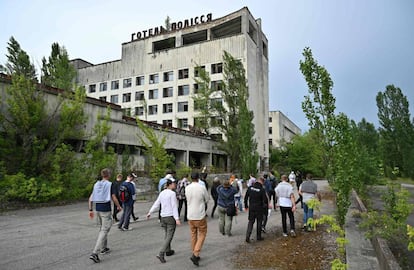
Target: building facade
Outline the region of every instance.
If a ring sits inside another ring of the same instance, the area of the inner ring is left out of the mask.
[[[213,19],[211,14],[202,15],[181,21],[171,23],[168,30],[161,26],[136,32],[131,34],[131,40],[122,44],[122,59],[99,64],[93,64],[81,59],[71,60],[78,71],[77,83],[85,86],[88,96],[120,105],[126,115],[136,116],[143,120],[182,129],[190,129],[197,126],[197,110],[194,106],[193,96],[197,94],[198,86],[196,82],[197,74],[196,67],[201,67],[209,73],[211,81],[211,88],[220,87],[220,83],[223,79],[223,52],[227,51],[235,58],[241,61],[246,71],[249,91],[248,105],[254,114],[255,138],[258,144],[258,150],[261,160],[261,168],[267,168],[269,152],[268,135],[268,41],[261,29],[261,20],[253,17],[246,6],[238,11],[217,19]],[[210,97],[212,102],[224,102],[219,94]],[[218,132],[212,137],[222,137]]]
[[[296,135],[300,135],[301,131],[299,127],[295,124],[286,116],[282,112],[278,111],[269,111],[269,146],[277,148],[281,147],[283,142],[291,142],[292,138]]]

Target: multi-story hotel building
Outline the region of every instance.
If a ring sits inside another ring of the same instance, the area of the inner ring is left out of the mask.
[[[126,115],[138,116],[140,119],[179,128],[188,129],[193,126],[197,126],[197,111],[194,107],[193,95],[197,93],[198,86],[195,79],[198,75],[195,68],[199,66],[205,69],[209,74],[211,79],[211,87],[220,87],[219,83],[223,78],[223,52],[227,51],[235,58],[241,61],[246,71],[249,91],[248,105],[254,114],[255,138],[258,144],[258,152],[261,158],[261,169],[267,169],[269,148],[268,139],[268,41],[261,29],[261,20],[253,17],[248,8],[244,7],[238,11],[214,20],[212,14],[207,14],[171,23],[169,27],[159,26],[132,33],[129,41],[122,44],[122,54],[121,59],[94,65],[82,59],[76,59],[72,61],[78,72],[77,82],[85,87],[89,96],[121,105]],[[219,94],[211,97],[211,102],[223,102]],[[212,135],[220,137],[221,133]]]
[[[283,142],[291,142],[292,138],[296,135],[301,135],[301,129],[286,116],[282,112],[278,111],[269,111],[269,146],[277,148],[281,147]]]

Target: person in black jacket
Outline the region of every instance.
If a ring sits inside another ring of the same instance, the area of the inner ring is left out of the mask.
[[[211,217],[214,218],[214,213],[217,207],[218,201],[218,196],[217,187],[221,185],[219,178],[217,177],[215,177],[213,181],[213,184],[211,190],[211,195],[213,198],[214,202],[214,206],[211,213]]]
[[[246,193],[244,200],[245,208],[248,213],[248,221],[249,219],[246,235],[246,242],[250,244],[250,236],[252,232],[254,223],[256,222],[257,240],[260,241],[264,239],[261,236],[261,226],[264,213],[264,207],[268,205],[268,198],[265,189],[263,188],[264,180],[261,176],[253,185],[249,187]]]

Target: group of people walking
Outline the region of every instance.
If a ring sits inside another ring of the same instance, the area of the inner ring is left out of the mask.
[[[219,232],[224,236],[232,236],[232,226],[233,218],[239,211],[243,211],[242,203],[244,203],[244,208],[248,213],[248,222],[245,241],[249,244],[254,224],[256,222],[256,241],[263,241],[262,232],[266,233],[266,227],[268,212],[271,208],[275,209],[279,206],[282,219],[283,237],[288,236],[287,221],[288,216],[290,223],[290,236],[296,236],[294,214],[296,210],[296,202],[292,185],[286,175],[282,175],[280,184],[276,179],[272,171],[269,175],[265,174],[257,179],[251,174],[247,184],[248,187],[242,202],[243,190],[243,180],[239,179],[234,175],[220,183],[220,180],[216,177],[211,188],[211,195],[215,203],[210,215],[213,219],[216,209],[219,217]],[[147,213],[147,219],[151,218],[151,214],[159,210],[160,225],[164,233],[164,240],[158,254],[156,256],[161,263],[166,263],[166,256],[171,256],[176,253],[171,247],[171,242],[174,236],[177,225],[181,225],[180,214],[185,207],[184,221],[188,223],[191,236],[191,261],[194,265],[199,266],[200,255],[207,233],[207,204],[210,198],[205,182],[200,179],[200,174],[195,172],[191,174],[190,182],[187,174],[178,183],[170,173],[160,180],[159,195]],[[122,183],[118,180],[112,186],[109,180],[111,173],[109,169],[103,169],[101,173],[102,179],[96,182],[89,200],[90,217],[93,218],[94,214],[92,207],[95,203],[97,217],[101,227],[95,247],[89,258],[96,263],[101,261],[97,253],[104,254],[110,251],[107,245],[107,236],[112,224],[112,216],[115,220],[117,212],[124,210],[118,225],[119,229],[125,231],[129,230],[129,219],[133,209],[133,203],[136,199],[135,192],[135,187],[130,185],[136,175],[132,173],[128,175],[127,180]],[[316,184],[312,181],[309,173],[305,181],[301,184],[298,190],[303,199],[304,219],[304,229],[307,230],[307,220],[313,217],[313,210],[306,203],[314,197],[320,198]],[[127,186],[129,195],[134,198],[128,203],[124,200],[121,205],[118,191],[122,185]],[[111,218],[111,200],[114,204],[114,211]],[[269,203],[273,199],[273,204]]]

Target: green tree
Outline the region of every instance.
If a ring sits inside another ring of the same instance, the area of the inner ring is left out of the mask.
[[[378,115],[380,126],[379,131],[381,138],[380,142],[381,148],[381,153],[387,176],[391,176],[388,172],[396,168],[397,168],[407,176],[414,177],[414,170],[412,165],[414,161],[414,131],[413,124],[410,119],[409,104],[406,96],[402,93],[401,89],[389,84],[384,92],[379,92],[376,97],[378,111]]]
[[[223,81],[216,86],[211,86],[210,76],[205,70],[200,67],[197,68],[199,76],[195,78],[198,85],[198,91],[193,97],[195,107],[198,112],[196,119],[196,126],[209,135],[210,130],[216,129],[222,133],[225,137],[220,146],[221,149],[226,152],[230,160],[230,171],[242,171],[243,177],[247,177],[251,172],[256,172],[259,158],[257,151],[257,144],[254,138],[253,112],[248,109],[248,89],[245,71],[243,64],[224,50],[223,59]],[[223,99],[213,100],[219,96]]]
[[[19,76],[23,76],[29,80],[37,81],[36,72],[34,65],[30,61],[28,54],[23,50],[21,49],[20,45],[12,35],[8,43],[7,52],[8,50],[7,58],[8,62],[6,63],[5,67],[9,75]]]
[[[286,167],[284,171],[286,171],[290,168],[294,168],[303,172],[308,172],[315,176],[324,177],[323,154],[323,150],[318,142],[318,138],[315,130],[311,130],[301,135],[297,135],[292,139],[291,143],[286,144],[287,155],[286,158]]]
[[[76,75],[76,71],[72,64],[70,63],[68,54],[65,48],[57,43],[53,43],[51,47],[51,54],[47,61],[45,57],[42,58],[42,69],[41,83],[50,86],[68,91],[72,90],[74,82]]]
[[[309,122],[310,129],[314,129],[324,150],[324,163],[326,167],[325,175],[329,177],[331,170],[333,159],[332,153],[334,125],[335,119],[335,99],[331,92],[333,87],[333,83],[328,72],[324,67],[319,65],[317,61],[313,57],[312,52],[310,48],[304,48],[303,55],[305,59],[300,61],[300,69],[307,83],[308,87],[309,95],[305,96],[305,99],[302,103],[302,108]]]
[[[136,120],[138,125],[144,136],[141,137],[137,135],[141,143],[145,148],[144,152],[145,152],[147,159],[147,164],[150,177],[153,179],[154,183],[158,183],[159,179],[165,176],[165,173],[169,168],[172,164],[172,158],[167,152],[165,148],[166,136],[159,137],[152,128],[146,125],[140,120],[137,118]]]
[[[213,124],[219,124],[216,122],[212,122],[211,119],[216,113],[216,109],[211,105],[210,98],[216,90],[210,87],[211,80],[210,79],[209,73],[199,66],[198,65],[195,69],[199,76],[194,78],[198,86],[197,92],[192,96],[194,103],[194,109],[196,112],[196,116],[194,119],[194,125],[196,129],[206,134],[209,134],[209,131]]]

